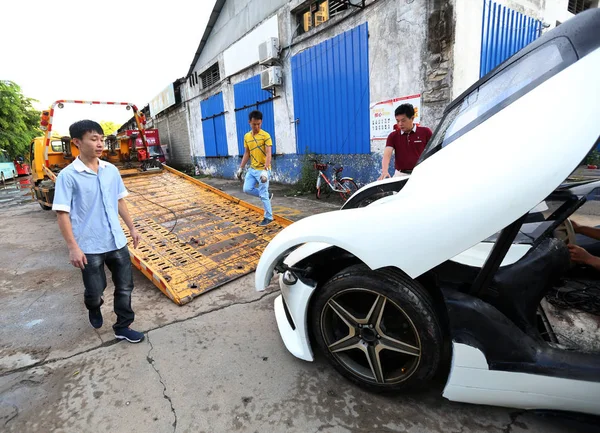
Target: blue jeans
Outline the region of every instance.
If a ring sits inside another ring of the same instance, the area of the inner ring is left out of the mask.
[[[272,210],[268,191],[269,183],[269,175],[267,170],[267,180],[265,183],[261,183],[260,178],[262,170],[258,170],[251,168],[247,171],[243,187],[244,193],[260,198],[263,204],[264,210],[264,217],[268,219],[273,220]],[[256,186],[258,183],[258,189]]]
[[[131,262],[128,247],[126,246],[121,249],[100,254],[86,254],[87,264],[82,271],[83,281],[85,289],[84,294],[84,302],[88,310],[99,308],[103,303],[102,297],[107,284],[104,266],[106,264],[112,275],[112,280],[115,286],[114,297],[114,311],[117,316],[117,322],[112,326],[115,330],[128,327],[134,320],[134,313],[131,307],[131,295],[133,288],[133,283]]]

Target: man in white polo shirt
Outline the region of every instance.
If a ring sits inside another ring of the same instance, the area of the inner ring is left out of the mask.
[[[89,312],[89,320],[94,328],[101,328],[103,320],[100,308],[103,303],[103,294],[106,287],[105,263],[111,272],[114,285],[114,310],[118,320],[113,326],[115,338],[137,343],[144,339],[144,334],[133,330],[129,327],[134,320],[134,313],[131,307],[131,295],[133,288],[132,268],[126,238],[119,222],[119,214],[130,231],[134,248],[139,244],[140,236],[135,228],[123,198],[128,195],[118,170],[115,166],[99,159],[104,148],[104,132],[99,124],[90,120],[82,120],[71,125],[69,129],[71,138],[80,151],[80,155],[58,174],[52,208],[57,212],[58,224],[69,250],[69,258],[72,265],[81,269],[84,283],[84,302]]]

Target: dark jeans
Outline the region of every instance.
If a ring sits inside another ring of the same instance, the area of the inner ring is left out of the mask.
[[[86,254],[87,264],[82,272],[84,287],[84,301],[88,310],[99,308],[103,303],[102,297],[107,284],[104,266],[106,264],[112,275],[112,280],[115,286],[114,297],[114,311],[117,316],[117,322],[112,326],[116,330],[122,328],[127,328],[134,320],[134,313],[131,307],[131,295],[133,288],[132,270],[129,252],[127,246],[120,249],[101,254]]]

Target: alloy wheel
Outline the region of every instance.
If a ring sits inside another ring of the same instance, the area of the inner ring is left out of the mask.
[[[392,384],[401,382],[409,378],[418,368],[421,358],[421,345],[417,330],[411,319],[399,305],[384,295],[371,290],[356,288],[341,291],[330,297],[321,312],[321,332],[329,351],[345,369],[363,380],[379,384]]]

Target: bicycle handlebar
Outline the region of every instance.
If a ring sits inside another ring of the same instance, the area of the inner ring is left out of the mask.
[[[315,159],[311,159],[308,161],[313,162],[320,164],[337,165],[341,165],[336,162],[328,161],[330,162],[322,162],[318,160]]]

